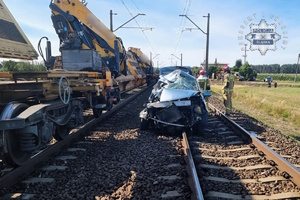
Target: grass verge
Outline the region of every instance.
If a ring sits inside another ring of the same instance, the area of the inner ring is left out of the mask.
[[[260,85],[256,86],[250,85],[240,85],[236,84],[234,88],[234,92],[232,97],[233,103],[234,108],[241,111],[266,124],[271,127],[280,131],[284,134],[290,136],[300,142],[300,88],[296,87],[283,87],[273,88],[275,87],[268,88],[267,85]],[[216,93],[221,94],[222,86],[217,84],[212,84],[211,87],[212,91]]]

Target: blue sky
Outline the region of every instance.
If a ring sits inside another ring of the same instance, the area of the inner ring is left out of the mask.
[[[213,63],[216,58],[218,62],[227,63],[232,67],[237,59],[242,59],[244,62],[242,47],[239,43],[247,44],[248,49],[251,42],[245,39],[245,35],[250,33],[250,23],[257,24],[264,18],[268,24],[276,24],[276,33],[281,34],[281,39],[277,41],[273,47],[274,51],[268,50],[264,56],[257,50],[247,51],[247,61],[251,64],[282,64],[297,63],[298,54],[300,53],[300,28],[299,23],[300,19],[299,8],[300,2],[296,0],[216,0],[129,0],[87,0],[87,7],[109,28],[109,11],[111,10],[118,15],[113,15],[114,28],[116,28],[139,13],[143,13],[147,15],[137,17],[135,21],[130,22],[125,26],[134,27],[141,27],[154,28],[151,30],[142,30],[138,28],[121,28],[114,33],[119,37],[122,38],[125,48],[132,47],[137,47],[150,57],[150,51],[154,59],[155,66],[180,65],[180,55],[183,54],[183,65],[198,66],[203,62],[205,58],[206,36],[184,17],[178,16],[185,13],[191,19],[205,32],[207,27],[207,18],[202,17],[210,12],[210,18],[209,63]],[[45,0],[39,1],[4,0],[6,5],[14,16],[32,44],[36,48],[38,41],[41,37],[46,36],[52,41],[52,55],[59,55],[59,46],[57,36],[51,22],[49,5],[50,1]],[[249,22],[248,17],[254,18]],[[188,31],[187,28],[192,28],[192,31]],[[245,29],[240,29],[243,24]],[[242,36],[242,40],[239,40],[239,36]],[[246,26],[244,21],[248,22]]]

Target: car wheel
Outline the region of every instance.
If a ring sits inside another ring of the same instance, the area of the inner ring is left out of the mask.
[[[144,131],[147,130],[148,130],[149,125],[149,121],[146,119],[141,118],[140,130]]]
[[[194,125],[192,130],[193,132],[193,134],[198,135],[204,134],[204,130],[206,127],[208,119],[208,112],[205,112],[205,113],[201,115],[202,120],[198,122]]]

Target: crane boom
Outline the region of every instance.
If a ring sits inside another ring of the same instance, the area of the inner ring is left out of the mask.
[[[56,32],[59,36],[61,45],[60,46],[61,50],[88,49],[96,50],[101,56],[104,62],[109,68],[112,73],[117,77],[121,73],[126,75],[127,71],[126,60],[126,52],[123,46],[121,39],[119,38],[104,25],[83,3],[78,0],[51,0],[50,7],[52,11],[52,19]]]

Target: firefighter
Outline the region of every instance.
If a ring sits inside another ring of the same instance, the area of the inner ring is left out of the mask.
[[[197,80],[202,91],[205,97],[206,102],[208,102],[208,97],[211,96],[210,85],[208,77],[205,70],[204,69],[203,67],[200,71],[200,75],[197,79]]]
[[[271,81],[268,81],[268,88],[271,88]]]
[[[206,72],[203,67],[202,67],[200,71],[200,75],[204,76],[205,74],[206,76]]]
[[[206,72],[203,68],[200,70],[200,74],[198,78],[197,79],[199,83],[201,89],[204,91],[206,90],[206,83],[207,75],[206,77]]]
[[[226,110],[226,115],[230,115],[232,108],[232,101],[231,99],[233,91],[234,83],[234,77],[230,72],[230,68],[228,66],[224,66],[222,69],[224,73],[224,85],[222,91],[223,93],[224,103]]]

